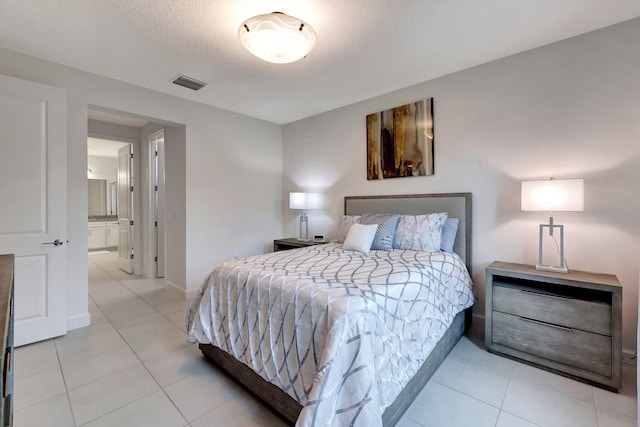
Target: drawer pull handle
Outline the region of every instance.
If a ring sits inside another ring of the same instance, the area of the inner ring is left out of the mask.
[[[567,327],[536,320],[523,317],[519,317],[520,320],[524,321],[538,324],[559,329],[566,331],[572,331],[572,328]]]
[[[527,290],[521,290],[520,292],[531,294],[538,296],[566,300],[574,300],[574,298],[560,295],[545,294],[545,293],[538,292]]]

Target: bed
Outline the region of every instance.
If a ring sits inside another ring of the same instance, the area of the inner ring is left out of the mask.
[[[394,426],[470,324],[470,308],[474,301],[470,277],[471,253],[471,193],[449,193],[443,194],[345,197],[345,215],[360,215],[366,213],[396,213],[410,216],[443,211],[460,220],[452,253],[405,250],[375,251],[365,254],[344,250],[341,244],[332,243],[235,260],[217,267],[205,282],[188,313],[189,341],[198,343],[204,354],[288,421],[300,426],[332,425]]]

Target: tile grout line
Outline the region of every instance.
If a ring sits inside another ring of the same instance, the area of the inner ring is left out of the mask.
[[[70,394],[69,396],[70,391],[67,385],[67,381],[64,375],[64,371],[62,369],[62,363],[58,351],[58,344],[54,338],[54,344],[55,346],[61,373],[65,386],[66,393],[69,406],[75,426],[79,426],[78,421],[77,423],[75,412],[71,403]],[[88,298],[94,303],[97,308],[103,315],[107,322],[109,322],[114,329],[117,330],[115,326],[102,310],[102,309],[93,299],[88,292]],[[94,262],[94,264],[109,276],[111,277],[108,271],[104,270],[100,265]],[[92,280],[89,277],[88,282]]]
[[[62,368],[62,363],[60,357],[58,346],[56,338],[51,338],[54,350],[56,354],[57,366],[58,371],[62,379],[65,391],[64,392],[66,399],[71,415],[74,426],[78,426],[73,408],[71,404],[69,393],[70,392],[64,372]],[[55,395],[19,409],[18,411],[30,408],[48,401],[64,393],[62,393]],[[96,266],[105,272],[108,276],[110,274],[98,265]],[[37,374],[40,372],[24,377],[24,379]],[[87,298],[91,298],[89,294]],[[95,305],[100,309],[99,306]],[[110,322],[108,318],[107,321]]]
[[[131,347],[131,349],[153,379],[158,385],[167,398],[178,412],[184,419],[188,423],[185,425],[190,427],[191,423],[186,416],[180,409],[173,400],[168,394],[164,387],[158,382],[146,365],[145,362],[140,359],[135,351]],[[155,307],[143,298],[137,293],[133,290],[124,284],[118,279],[114,278],[120,284],[133,293],[139,299],[167,320],[178,328],[185,336],[185,341],[187,333],[183,330]],[[120,332],[115,325],[113,326],[120,335]],[[129,346],[129,344],[124,337],[122,337],[125,341]],[[203,414],[200,418],[208,414]]]
[[[165,396],[180,415],[187,423],[186,425],[190,425],[190,423],[186,416],[182,412],[168,394],[164,388],[151,372],[145,363],[138,355],[130,345],[129,343],[121,333],[118,327],[112,324],[115,330],[139,361],[149,375],[157,385],[159,389]],[[153,306],[146,301],[138,294],[134,291],[130,289],[118,279],[114,278],[118,283],[133,293],[136,297],[163,317],[174,325],[176,325],[168,319],[164,314],[160,312]],[[156,392],[153,392],[125,405],[113,410],[108,413],[101,415],[101,417],[105,416],[140,400],[149,396]],[[102,311],[101,307],[96,303],[97,307]],[[177,328],[182,332],[182,329]],[[104,316],[108,319],[107,315]]]
[[[70,395],[70,391],[62,368],[62,364],[58,350],[58,344],[54,337],[54,344],[61,374],[64,382],[67,399],[72,416],[73,421],[75,426],[79,426],[78,425],[75,412],[71,403]],[[104,317],[104,313],[89,294],[87,291],[87,296],[96,306],[100,310]],[[110,274],[97,264],[94,264],[99,268],[108,275],[110,276]],[[115,328],[115,327],[105,315],[105,319]],[[91,280],[88,276],[88,282]],[[91,318],[90,320],[90,326],[91,324]]]
[[[496,407],[496,406],[489,403],[483,401],[471,395],[456,389],[439,381],[433,381],[436,383],[440,385],[458,393],[462,395],[470,398],[484,405],[491,407],[500,411],[500,408]]]
[[[58,347],[54,338],[54,345],[61,375],[65,389],[65,393],[67,401],[74,425],[74,426],[78,427],[78,421],[77,423],[75,412],[74,412],[69,393],[70,391],[68,387],[66,378],[65,377],[64,372],[62,368],[62,365],[58,351]]]
[[[504,403],[506,399],[513,376],[514,372],[514,367],[510,365],[510,373],[506,388],[500,404],[499,410],[498,417],[496,421],[495,427],[498,425],[502,412],[508,413],[511,415],[516,415],[510,413],[503,409]],[[517,417],[520,418],[522,417]],[[525,420],[528,421],[530,420]]]
[[[150,396],[159,391],[163,393],[182,418],[184,424],[179,424],[183,427],[189,427],[191,424],[180,410],[157,380],[149,370],[146,364],[140,358],[122,334],[120,330],[105,313],[103,309],[105,306],[98,304],[89,294],[88,297],[95,306],[102,314],[105,320],[121,338],[125,344],[157,385],[158,389],[141,397],[92,419],[86,421],[82,426],[108,415]],[[57,363],[56,368],[62,378],[66,400],[71,416],[72,422],[75,427],[82,427],[78,423],[70,398],[70,392],[66,377],[65,377],[59,351],[62,344],[57,342],[55,338],[51,339]],[[92,261],[93,265],[104,273],[111,279],[128,290],[134,295],[136,299],[140,300],[173,325],[186,336],[186,332],[139,294],[124,285],[121,280],[115,277],[101,265]],[[58,394],[20,409],[26,409],[50,400],[62,395],[62,392]],[[95,335],[91,334],[87,337],[79,338],[78,341],[94,336],[98,336],[111,331],[107,331]],[[93,382],[106,378],[113,373],[94,380]],[[91,283],[91,277],[87,278]],[[125,303],[124,301],[115,304]],[[93,280],[103,280],[97,278]],[[104,353],[102,351],[96,354]]]
[[[493,408],[498,409],[498,416],[496,420],[495,427],[499,421],[501,412],[505,412],[517,418],[525,421],[532,424],[539,425],[533,421],[511,413],[512,412],[507,411],[502,408],[509,388],[514,371],[514,367],[511,367],[511,371],[505,392],[501,402],[500,407],[496,407],[496,406],[489,403],[483,401],[469,394],[462,391],[456,389],[448,385],[436,380],[435,382],[443,386],[461,394],[465,396],[473,399],[483,404]],[[411,420],[415,421],[414,419]]]
[[[598,426],[600,426],[600,420],[598,408],[598,402],[596,399],[596,395],[594,386],[593,388],[592,386],[591,390],[593,398],[594,404],[594,408],[596,416],[596,421]]]

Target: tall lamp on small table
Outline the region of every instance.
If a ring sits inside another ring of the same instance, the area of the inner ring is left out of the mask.
[[[584,211],[584,179],[566,179],[558,180],[551,178],[550,180],[534,181],[523,181],[521,189],[521,211],[550,211],[549,224],[540,224],[539,231],[539,258],[535,269],[563,273],[569,272],[564,255],[564,225],[554,224],[553,211]],[[555,240],[561,261],[556,265],[543,264],[543,239],[546,228],[549,235]],[[555,239],[554,230],[559,231],[559,241]]]
[[[309,235],[308,218],[306,210],[318,208],[318,202],[319,194],[315,193],[297,192],[291,192],[289,196],[289,205],[290,209],[298,209],[303,211],[300,216],[299,235],[298,240],[305,241],[310,241]]]

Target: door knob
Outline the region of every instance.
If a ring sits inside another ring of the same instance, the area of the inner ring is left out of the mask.
[[[59,246],[63,245],[63,241],[61,239],[57,239],[52,242],[44,242],[41,244],[46,245],[50,245]]]

